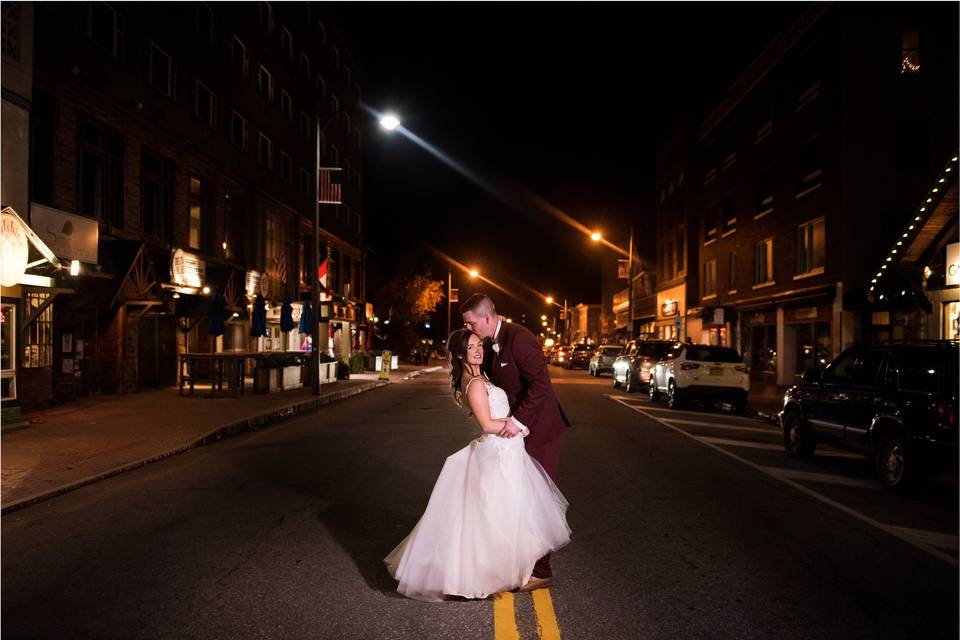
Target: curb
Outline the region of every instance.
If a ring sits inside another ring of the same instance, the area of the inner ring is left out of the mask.
[[[440,366],[436,366],[423,369],[417,370],[406,375],[402,380],[408,380],[413,379],[422,375],[433,373],[441,370],[445,367]]]
[[[258,415],[218,427],[194,441],[131,463],[124,464],[114,468],[62,486],[29,496],[0,509],[0,514],[4,515],[114,476],[143,467],[149,464],[219,440],[244,433],[296,415],[312,411],[318,408],[390,384],[385,381],[375,381],[332,394],[289,404]],[[408,376],[422,375],[422,370]]]

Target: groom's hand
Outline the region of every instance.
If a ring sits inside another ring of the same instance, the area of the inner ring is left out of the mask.
[[[510,438],[515,436],[520,432],[520,428],[511,420],[507,420],[504,423],[503,429],[497,434],[501,437]]]

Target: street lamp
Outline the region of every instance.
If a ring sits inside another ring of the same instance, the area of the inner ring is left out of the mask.
[[[400,126],[400,120],[394,115],[390,113],[386,114],[380,119],[379,123],[385,130],[392,131]]]
[[[321,153],[321,137],[329,125],[339,117],[347,112],[341,109],[328,114],[325,121],[321,123],[321,115],[318,107],[316,122],[315,155],[315,206],[313,226],[313,267],[311,297],[314,315],[311,331],[312,347],[311,354],[312,390],[315,395],[320,395],[319,367],[320,361],[320,333],[319,329],[320,313],[319,268],[321,263],[319,254],[320,236],[320,175]],[[396,129],[401,123],[395,115],[388,114],[380,119],[381,126],[388,130]]]
[[[469,272],[470,277],[474,279],[475,279],[479,276],[479,272],[475,269],[471,269]]]
[[[591,240],[595,241],[593,242],[598,242],[602,239],[602,235],[598,232],[594,231],[590,236]]]

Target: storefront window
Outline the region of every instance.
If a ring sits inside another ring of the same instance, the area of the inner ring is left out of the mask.
[[[796,373],[800,374],[809,369],[823,369],[830,361],[831,346],[830,323],[824,322],[815,322],[796,326],[796,351],[797,355],[796,362]]]
[[[4,304],[0,309],[0,362],[0,381],[2,381],[2,400],[16,399],[15,378],[15,338],[16,334],[15,325],[15,306],[11,304]]]
[[[944,304],[944,317],[943,338],[955,340],[960,339],[960,324],[957,323],[960,318],[960,302],[950,302]]]
[[[749,347],[749,364],[752,371],[759,372],[775,373],[777,366],[776,335],[776,325],[759,325],[749,327],[747,343]]]
[[[53,312],[52,305],[47,304],[51,295],[47,293],[28,293],[25,298],[27,306],[26,313],[28,317],[46,304],[45,308],[27,328],[24,349],[23,367],[30,368],[48,367],[52,366],[53,352]]]

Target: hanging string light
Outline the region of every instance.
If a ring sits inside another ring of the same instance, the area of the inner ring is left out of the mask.
[[[914,231],[917,223],[923,220],[924,215],[917,215],[910,222],[906,229],[884,259],[880,266],[880,270],[872,280],[868,291],[873,292],[877,286],[879,286],[878,280],[882,279],[889,262],[890,264],[898,253],[897,247],[903,246],[903,240],[910,238],[910,232]],[[933,185],[918,210],[920,214],[931,215],[927,210],[928,206],[933,203],[934,195],[940,192],[939,187]],[[944,168],[941,176],[939,176],[935,184],[944,184],[952,169],[952,165],[956,164],[959,156],[955,153]],[[903,290],[900,295],[905,295],[907,291]],[[884,296],[880,294],[879,299],[883,300]],[[932,212],[936,207],[929,207]]]

